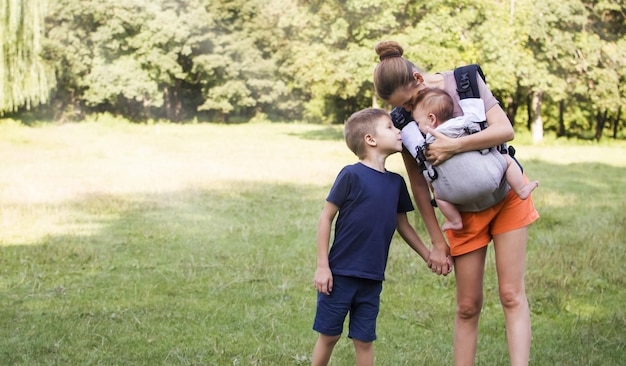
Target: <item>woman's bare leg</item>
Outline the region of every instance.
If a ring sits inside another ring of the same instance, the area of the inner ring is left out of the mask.
[[[507,340],[511,364],[513,366],[526,366],[529,362],[531,343],[531,329],[530,312],[525,290],[525,282],[527,234],[527,227],[494,236],[494,242],[500,299],[503,308],[505,319]]]
[[[487,246],[477,250],[454,258],[455,262],[455,270],[457,301],[457,306],[455,319],[454,342],[454,362],[456,366],[469,366],[474,365],[477,345],[479,320],[483,299],[483,283],[485,260]]]

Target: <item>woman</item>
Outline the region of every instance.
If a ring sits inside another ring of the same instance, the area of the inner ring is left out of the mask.
[[[428,185],[412,156],[405,150],[402,155],[416,203],[425,224],[433,245],[428,264],[432,271],[438,274],[447,274],[452,268],[446,260],[448,252],[454,259],[457,304],[454,333],[454,355],[455,365],[473,365],[477,346],[479,318],[483,301],[483,279],[487,246],[493,239],[500,299],[504,312],[511,365],[529,365],[531,338],[530,313],[525,291],[524,276],[528,226],[539,217],[531,199],[522,200],[510,190],[498,204],[479,212],[462,212],[463,229],[446,231],[449,247],[441,231],[432,205]],[[444,89],[455,101],[455,117],[462,114],[456,89],[456,83],[452,72],[429,74],[423,72],[403,57],[403,48],[396,42],[386,41],[378,43],[375,48],[380,60],[374,72],[374,85],[379,97],[394,106],[401,106],[410,111],[420,90],[429,87]],[[478,133],[453,139],[431,130],[437,140],[429,146],[426,156],[436,166],[458,153],[493,147],[513,139],[514,131],[506,115],[480,77],[477,77],[481,97],[485,104],[488,128]]]

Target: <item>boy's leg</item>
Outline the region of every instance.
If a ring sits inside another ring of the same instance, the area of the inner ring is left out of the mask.
[[[354,339],[353,340],[355,351],[355,364],[358,366],[374,366],[374,351],[373,342],[365,342]]]
[[[340,335],[334,336],[329,336],[322,334],[320,334],[316,343],[313,351],[312,362],[312,366],[323,366],[328,365],[333,350],[335,345],[340,338]]]
[[[344,321],[350,309],[352,301],[358,289],[354,285],[354,279],[343,276],[333,276],[333,290],[329,296],[318,292],[317,297],[317,307],[313,326],[313,330],[317,331],[320,334],[313,350],[312,365],[327,365],[331,356],[334,347],[342,334]]]
[[[442,231],[451,230],[458,230],[462,229],[463,225],[461,216],[459,212],[453,204],[447,201],[438,198],[435,191],[435,197],[437,206],[440,210],[447,220],[442,227]]]
[[[359,290],[350,313],[349,332],[348,336],[352,339],[355,349],[356,365],[373,365],[374,361],[374,357],[373,342],[376,338],[376,323],[380,306],[380,295],[382,291],[382,281],[363,279],[359,279]]]
[[[506,179],[508,183],[516,194],[522,199],[527,199],[530,195],[533,190],[538,187],[539,183],[538,181],[527,182],[523,175],[521,170],[518,164],[508,155],[504,154],[503,156],[507,162]]]

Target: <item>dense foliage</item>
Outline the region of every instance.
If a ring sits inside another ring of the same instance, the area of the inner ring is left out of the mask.
[[[405,55],[426,70],[438,71],[473,62],[482,64],[491,87],[514,123],[525,124],[539,134],[551,129],[558,134],[600,138],[604,132],[617,137],[620,131],[621,110],[626,98],[626,15],[623,0],[455,0],[408,1],[404,0],[349,0],[340,2],[288,0],[125,0],[56,0],[48,5],[41,49],[34,64],[41,68],[41,60],[54,69],[54,77],[33,86],[35,97],[46,86],[51,91],[48,101],[38,98],[5,100],[6,93],[0,97],[0,110],[6,113],[24,112],[32,104],[43,103],[37,111],[53,113],[56,120],[80,119],[89,113],[106,112],[138,120],[245,122],[251,120],[299,120],[317,123],[341,123],[353,110],[380,104],[373,93],[372,71],[377,61],[373,46],[380,40],[395,39],[405,47]],[[2,90],[15,83],[12,73],[3,72]],[[11,39],[11,44],[35,50],[28,40]],[[30,15],[23,24],[39,21],[37,15]],[[5,41],[4,62],[12,56]],[[2,8],[10,8],[15,1],[2,0]],[[11,63],[28,64],[27,60],[19,59]],[[22,0],[25,5],[39,0]],[[19,89],[29,90],[29,84]]]
[[[46,10],[46,0],[26,0],[18,1],[0,0],[0,38],[2,42],[0,49],[0,115],[4,112],[17,110],[21,107],[30,107],[47,101],[49,90],[53,87],[54,77],[52,70],[39,56],[42,49],[42,38],[44,26],[44,18]]]

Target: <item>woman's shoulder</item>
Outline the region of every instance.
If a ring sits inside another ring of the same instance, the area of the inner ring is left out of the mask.
[[[456,91],[456,81],[455,79],[453,70],[448,70],[450,71],[446,71],[439,73],[442,75],[443,79],[443,89],[450,94],[453,95],[457,94]]]

